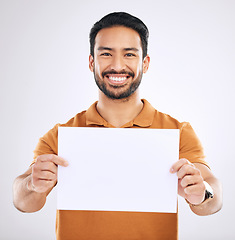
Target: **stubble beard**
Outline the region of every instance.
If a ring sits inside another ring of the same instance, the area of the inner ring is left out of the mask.
[[[108,89],[107,86],[107,85],[96,73],[94,69],[94,75],[95,81],[98,87],[108,98],[116,100],[119,99],[124,99],[130,97],[138,88],[141,82],[143,74],[143,71],[141,70],[138,77],[135,79],[125,91],[114,91],[116,90],[120,90],[123,88],[125,88],[125,85],[121,86],[115,85],[116,86],[110,85],[109,86],[112,90],[113,88],[113,91]],[[133,79],[135,75],[133,73]]]

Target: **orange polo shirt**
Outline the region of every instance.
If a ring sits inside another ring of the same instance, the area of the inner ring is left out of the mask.
[[[178,213],[127,212],[111,211],[90,211],[68,210],[57,210],[56,225],[56,232],[57,240],[145,240],[174,240],[178,239]],[[203,149],[199,140],[189,123],[185,122],[181,123],[167,114],[162,113],[156,110],[143,98],[144,107],[136,118],[122,126],[122,128],[146,128],[169,129],[180,129],[180,150],[179,154],[180,158],[186,158],[194,163],[202,163],[208,165],[204,160],[204,156]],[[74,118],[70,119],[66,124],[58,124],[43,136],[40,140],[34,152],[34,159],[43,154],[58,154],[58,126],[69,127],[114,127],[100,116],[96,109],[96,101],[88,110],[77,114]]]

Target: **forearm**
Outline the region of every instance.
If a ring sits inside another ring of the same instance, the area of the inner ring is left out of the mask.
[[[215,177],[211,177],[209,178],[205,178],[204,180],[208,183],[209,183],[213,190],[214,196],[213,198],[209,199],[202,203],[198,205],[194,205],[190,204],[190,207],[193,212],[198,215],[203,216],[210,215],[219,211],[222,207],[222,188],[221,184],[218,179],[214,178]]]
[[[13,186],[13,202],[16,208],[21,211],[24,212],[35,212],[41,209],[44,205],[46,201],[46,193],[38,193],[34,191],[33,192],[31,181],[31,174],[23,174],[15,179]]]

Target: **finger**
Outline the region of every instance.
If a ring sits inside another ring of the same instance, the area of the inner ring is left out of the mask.
[[[41,171],[39,175],[36,177],[40,180],[53,181],[57,180],[56,179],[56,174],[49,171]]]
[[[186,164],[182,166],[177,173],[178,178],[181,179],[185,177],[187,175],[200,175],[200,172],[194,165],[190,164]]]
[[[40,178],[44,178],[46,174],[50,175],[51,173],[53,177],[53,174],[56,178],[57,176],[57,169],[58,167],[52,162],[39,162],[41,161],[37,162],[32,166],[32,176],[36,179]]]
[[[62,158],[56,155],[52,154],[47,154],[45,155],[40,155],[37,159],[37,161],[46,162],[53,162],[54,164],[66,167],[68,166],[68,162]]]
[[[57,165],[56,165],[52,162],[46,162],[36,161],[36,162],[33,166],[33,168],[32,166],[34,172],[39,171],[43,171],[41,170],[45,171],[48,170],[46,171],[50,171],[54,173],[57,171]]]
[[[205,186],[203,182],[199,184],[197,184],[191,185],[185,188],[184,190],[185,194],[190,195],[196,195],[198,196],[203,195],[204,197],[205,190]]]
[[[182,180],[181,178],[180,185],[184,188],[188,186],[194,185],[200,183],[204,182],[203,181],[202,177],[199,175],[189,175],[185,176]]]
[[[42,162],[41,172],[42,171],[49,171],[55,174],[57,173],[57,165],[56,165],[52,162]]]
[[[48,190],[49,189],[53,187],[54,187],[55,183],[55,181],[48,180],[44,180],[38,179],[34,181],[33,180],[32,184],[34,191],[41,193],[47,192]]]
[[[184,158],[180,159],[178,161],[173,164],[170,170],[171,173],[175,173],[178,172],[181,167],[186,164],[192,165],[192,163],[186,159]]]

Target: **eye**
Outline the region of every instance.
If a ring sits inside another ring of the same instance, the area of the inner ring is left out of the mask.
[[[126,55],[125,53],[125,56],[130,57],[135,57],[135,54],[131,53],[127,53]]]
[[[103,53],[101,53],[100,56],[111,56],[111,54],[107,52]]]

